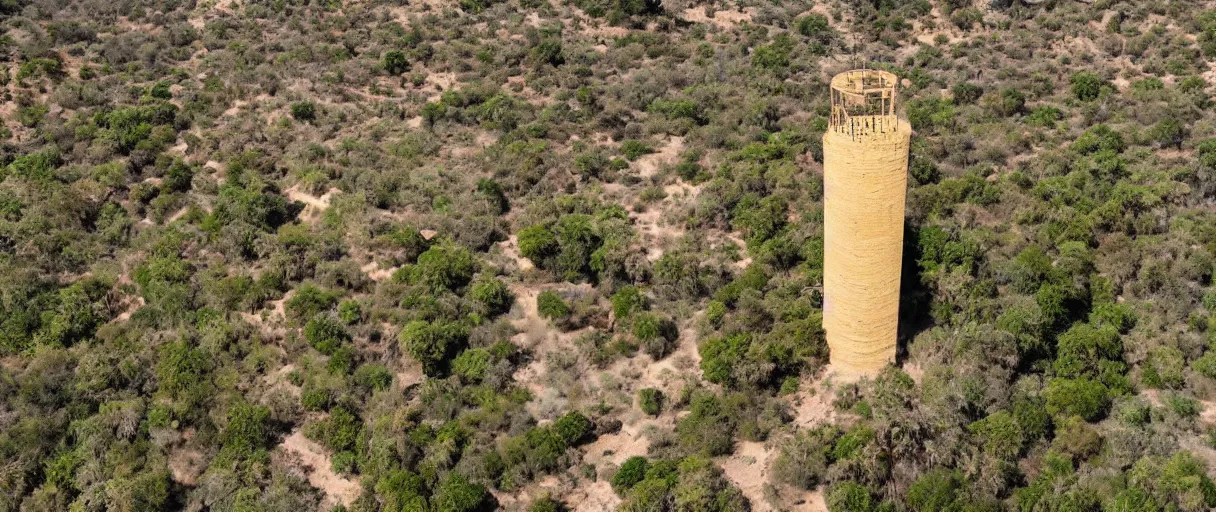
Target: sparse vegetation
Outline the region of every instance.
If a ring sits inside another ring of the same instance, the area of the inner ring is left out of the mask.
[[[0,289],[0,510],[572,510],[592,503],[621,510],[791,510],[822,501],[829,510],[1207,510],[1216,508],[1212,414],[1216,403],[1216,123],[1209,81],[1216,52],[1216,10],[1184,2],[778,2],[677,3],[646,0],[343,2],[0,2]],[[901,76],[900,111],[916,130],[910,150],[898,366],[859,382],[826,374],[822,136],[828,125],[827,79],[860,59]]]

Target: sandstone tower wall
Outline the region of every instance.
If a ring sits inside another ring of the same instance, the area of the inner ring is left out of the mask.
[[[897,79],[893,74],[875,70],[856,70],[837,75],[832,81],[832,116],[824,138],[825,228],[824,323],[833,367],[843,372],[873,374],[895,359],[898,318],[910,126],[895,115]]]

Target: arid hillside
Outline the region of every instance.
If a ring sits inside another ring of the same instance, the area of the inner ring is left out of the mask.
[[[672,0],[216,0],[0,0],[0,408],[0,511],[681,511],[1198,511],[1216,509],[1216,109],[1216,2],[1090,0],[736,0],[710,3]],[[900,110],[912,126],[897,363],[870,379],[832,369],[823,328],[823,149],[831,75],[862,66],[901,76]]]

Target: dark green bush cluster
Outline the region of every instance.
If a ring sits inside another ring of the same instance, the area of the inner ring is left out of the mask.
[[[748,509],[747,501],[740,491],[723,478],[721,470],[708,459],[690,457],[679,460],[659,460],[651,462],[644,458],[635,457],[626,461],[613,479],[613,487],[626,499],[619,509],[625,511],[639,511],[660,509],[670,502],[679,509],[727,512]]]

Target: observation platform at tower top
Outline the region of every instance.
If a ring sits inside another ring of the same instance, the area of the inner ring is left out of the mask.
[[[829,130],[849,137],[855,141],[882,140],[896,135],[900,136],[911,128],[897,117],[896,108],[899,78],[894,74],[886,71],[869,69],[858,69],[843,72],[834,76],[830,82],[831,110]]]

